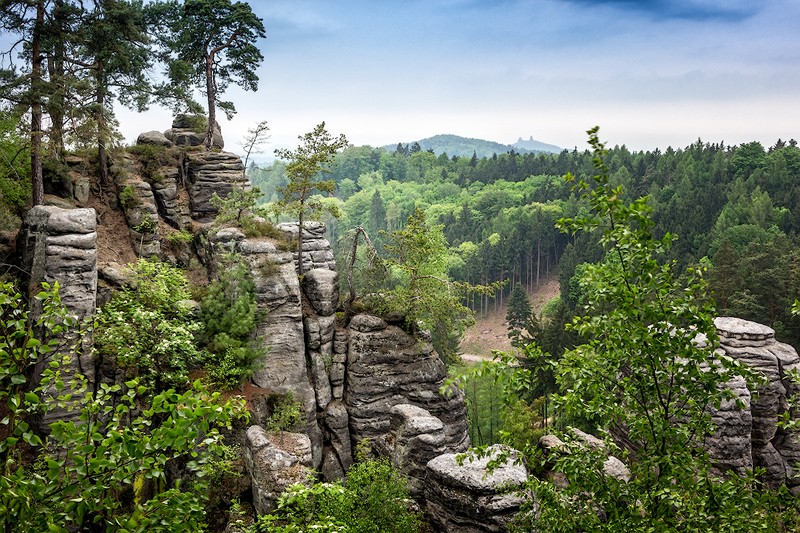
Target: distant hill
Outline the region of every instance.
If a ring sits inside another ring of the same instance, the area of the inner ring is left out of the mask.
[[[555,145],[545,143],[535,140],[531,136],[528,140],[524,140],[520,137],[518,140],[513,146],[516,150],[521,151],[556,153],[560,153],[564,149]]]
[[[563,150],[559,147],[533,140],[524,141],[520,138],[514,145],[509,145],[480,139],[468,138],[447,134],[441,134],[416,141],[405,142],[401,144],[410,146],[417,142],[424,151],[431,150],[438,155],[444,152],[449,156],[459,156],[470,157],[475,153],[479,158],[490,157],[494,154],[502,154],[514,150],[518,152],[544,152],[557,153]],[[381,147],[388,151],[396,150],[397,144]]]

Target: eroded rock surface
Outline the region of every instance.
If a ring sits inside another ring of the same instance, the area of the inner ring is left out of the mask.
[[[766,378],[766,383],[761,386],[749,405],[749,410],[724,409],[714,414],[718,427],[716,442],[710,443],[713,458],[723,464],[730,464],[738,473],[743,468],[760,467],[765,469],[764,482],[773,487],[785,483],[792,487],[800,486],[800,481],[795,476],[795,466],[800,460],[800,443],[797,432],[788,432],[778,426],[779,419],[789,410],[789,398],[797,392],[797,386],[791,382],[789,373],[800,366],[800,357],[790,345],[778,342],[772,329],[761,324],[731,317],[719,317],[715,321],[720,337],[721,348],[727,355],[752,368]],[[738,397],[746,401],[749,395],[745,393],[744,382],[731,384]],[[747,453],[748,449],[747,426],[751,427],[749,441],[752,456],[749,463]]]
[[[433,416],[426,410],[410,404],[398,404],[391,408],[391,423],[389,432],[375,441],[375,448],[382,455],[390,458],[391,462],[409,479],[409,491],[412,497],[419,499],[423,498],[427,463],[442,454],[466,451],[466,446],[454,450],[446,432],[444,424],[439,418]]]
[[[61,300],[69,313],[81,321],[95,313],[97,293],[97,251],[96,214],[94,209],[64,209],[52,206],[34,206],[26,215],[18,241],[22,248],[23,268],[29,275],[29,291],[32,296],[41,291],[41,282],[59,283]],[[95,380],[94,362],[90,350],[82,350],[78,356],[71,359],[69,368],[63,369],[64,373],[76,372],[85,375],[91,383]],[[75,418],[76,413],[60,409],[51,409],[42,420],[42,428],[57,420]],[[35,375],[40,376],[46,361],[42,361],[35,369]],[[68,341],[63,348],[68,353],[74,353]],[[34,308],[34,314],[42,311]]]
[[[349,342],[345,399],[350,415],[350,428],[353,439],[357,442],[365,438],[375,439],[388,433],[391,429],[391,408],[399,404],[408,404],[423,408],[443,422],[447,446],[453,450],[461,450],[468,445],[467,420],[463,393],[455,388],[449,396],[439,393],[446,377],[446,369],[442,361],[429,343],[418,340],[398,327],[389,325],[378,317],[367,315],[358,315],[352,319],[349,328]]]
[[[269,433],[260,426],[256,425],[247,429],[245,449],[245,464],[252,481],[253,503],[258,515],[267,514],[275,509],[280,494],[291,485],[297,483],[309,483],[312,478],[311,461],[311,443],[307,435],[299,433]]]
[[[311,221],[304,222],[302,255],[303,271],[306,272],[316,269],[322,269],[335,270],[336,264],[330,243],[325,237],[326,226],[323,222]],[[283,231],[287,238],[295,243],[295,249],[298,236],[298,222],[278,224],[278,228]],[[295,251],[294,256],[295,261],[299,260]]]
[[[185,161],[186,185],[188,191],[192,218],[199,221],[210,222],[217,213],[218,209],[209,202],[214,194],[225,199],[234,188],[250,189],[250,182],[245,176],[243,164],[239,156],[228,152],[199,150],[195,152],[187,152]]]
[[[438,456],[427,463],[427,475],[425,481],[425,495],[428,513],[439,531],[446,533],[466,533],[503,532],[524,501],[522,497],[514,494],[513,489],[525,483],[528,478],[526,468],[518,462],[519,452],[500,445],[495,445],[487,449],[487,456],[467,458],[460,464],[456,454],[451,453]],[[489,473],[487,463],[507,453],[508,460],[499,464]]]

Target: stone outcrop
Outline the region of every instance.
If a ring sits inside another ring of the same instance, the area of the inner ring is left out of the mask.
[[[253,503],[258,514],[267,514],[276,508],[277,501],[282,492],[291,485],[297,483],[310,483],[312,479],[311,460],[311,444],[307,435],[299,433],[268,433],[261,426],[253,425],[247,431],[244,451],[246,467],[252,481]]]
[[[305,343],[300,289],[291,252],[280,251],[273,242],[265,239],[247,239],[239,229],[225,228],[210,236],[211,244],[210,265],[215,265],[214,255],[218,253],[235,252],[241,255],[248,264],[256,286],[256,303],[264,318],[257,326],[256,337],[265,343],[268,351],[264,359],[257,362],[257,370],[251,378],[255,385],[272,393],[282,394],[291,393],[296,401],[302,404],[307,415],[309,434],[312,440],[314,455],[313,467],[318,467],[321,462],[321,434],[316,419],[317,403],[314,389],[310,383],[306,360]]]
[[[797,393],[797,387],[790,378],[790,372],[800,367],[800,357],[793,347],[775,340],[775,331],[764,325],[732,317],[720,317],[714,320],[720,336],[721,348],[727,355],[757,371],[767,380],[757,391],[749,406],[737,415],[736,410],[724,409],[714,415],[718,423],[717,442],[711,442],[712,457],[723,464],[731,463],[735,470],[751,465],[765,469],[764,481],[772,487],[785,483],[792,487],[800,487],[800,481],[796,477],[796,466],[800,460],[800,440],[797,432],[788,432],[778,426],[778,422],[789,410],[789,398]],[[743,382],[732,385],[738,397],[748,399]],[[751,446],[751,460],[746,454]],[[752,429],[748,436],[747,430],[750,425]]]
[[[18,240],[23,260],[23,269],[29,273],[29,293],[34,294],[39,293],[41,282],[59,283],[61,300],[68,312],[80,321],[95,313],[97,293],[97,251],[96,214],[94,209],[64,209],[52,206],[34,206],[26,215]],[[65,374],[80,372],[92,382],[96,379],[93,359],[89,350],[81,350],[78,356],[71,359],[69,367],[62,369]],[[47,413],[42,421],[42,428],[57,420],[71,418],[73,413],[60,409],[53,409]],[[69,342],[65,342],[63,349],[66,353],[74,353]],[[41,375],[45,361],[35,368],[35,376]],[[42,311],[34,308],[34,313]]]
[[[323,222],[311,221],[304,222],[302,257],[303,267],[303,271],[307,272],[314,269],[322,269],[335,270],[336,266],[334,257],[330,243],[325,237],[326,226]],[[296,243],[298,236],[298,223],[294,222],[292,223],[284,223],[278,224],[278,228],[283,231],[287,239]],[[298,261],[297,254],[295,251],[293,260]]]
[[[518,461],[520,455],[515,450],[499,445],[493,445],[483,457],[467,457],[460,465],[456,454],[451,453],[440,455],[427,463],[427,475],[425,479],[425,497],[429,515],[438,531],[445,533],[466,533],[503,532],[525,500],[512,491],[526,482],[528,476],[525,466]],[[490,472],[486,465],[504,454],[508,454],[508,460],[500,463]]]
[[[173,144],[162,132],[155,130],[141,133],[137,138],[136,145],[151,145],[167,147],[171,147]]]
[[[214,194],[225,199],[234,188],[249,189],[250,184],[244,173],[244,166],[239,156],[228,152],[214,151],[187,152],[185,162],[185,181],[189,197],[192,218],[204,222],[210,222],[219,210],[209,202]]]
[[[33,289],[44,281],[51,283],[58,281],[61,286],[61,299],[69,312],[79,318],[84,318],[93,314],[95,310],[97,284],[96,215],[94,209],[63,209],[51,206],[35,206],[27,212],[18,244],[22,247],[23,269],[30,274],[30,280]]]
[[[375,439],[388,433],[391,429],[391,408],[399,404],[410,404],[423,408],[443,422],[447,445],[452,450],[463,450],[468,444],[467,421],[463,393],[455,388],[449,396],[441,395],[440,390],[446,377],[446,369],[442,361],[429,343],[421,341],[396,326],[389,325],[380,318],[369,315],[358,315],[352,319],[349,328],[349,341],[345,400],[350,416],[350,428],[352,437],[356,442],[366,438]]]
[[[279,494],[292,482],[307,480],[312,469],[328,481],[342,478],[354,461],[354,445],[368,437],[412,477],[415,496],[422,497],[426,462],[440,454],[464,451],[469,444],[463,393],[440,394],[447,370],[431,345],[372,315],[355,316],[347,328],[337,323],[336,312],[339,306],[338,281],[333,253],[322,223],[310,221],[303,226],[303,249],[300,257],[284,243],[267,238],[247,238],[239,228],[207,228],[193,239],[198,257],[213,279],[215,269],[224,268],[222,255],[234,251],[246,262],[256,285],[256,304],[262,316],[254,336],[265,343],[267,352],[248,384],[255,425],[242,436],[255,507],[260,514],[272,509]],[[177,229],[196,229],[217,213],[209,198],[215,193],[223,197],[236,188],[248,189],[240,158],[232,154],[200,149],[187,151],[180,159],[156,169],[146,168],[132,155],[117,160],[111,171],[136,255],[165,257],[169,249],[159,234],[165,223]],[[33,281],[61,281],[63,302],[81,318],[95,313],[98,280],[96,218],[94,210],[39,206],[31,210],[19,240]],[[262,429],[270,415],[268,404],[277,395],[290,396],[301,404],[306,418],[302,436],[272,435]],[[107,302],[112,290],[126,285],[124,267],[106,259],[101,271],[106,289],[98,298]],[[169,143],[194,144],[187,132],[174,131],[165,137],[152,132],[142,135],[139,143],[168,147]],[[77,357],[75,370],[96,381],[94,360]],[[282,224],[283,234],[296,239],[300,229],[297,224]],[[113,381],[114,368],[103,368],[103,376]],[[302,283],[297,276],[299,262],[304,265]]]
[[[379,454],[388,458],[409,480],[408,488],[412,497],[421,500],[424,496],[424,484],[426,476],[426,464],[441,454],[466,451],[466,443],[463,443],[461,448],[454,449],[446,431],[444,423],[438,418],[433,416],[426,410],[410,404],[398,404],[391,408],[391,423],[389,432],[376,439],[374,445]]]
[[[191,227],[191,219],[188,205],[179,202],[180,169],[176,167],[163,167],[158,171],[159,179],[153,181],[151,185],[152,191],[156,201],[158,213],[168,224],[177,229],[187,229]]]
[[[121,168],[115,168],[114,179],[121,206],[124,212],[134,250],[138,257],[149,257],[158,256],[161,251],[161,241],[159,231],[159,220],[158,209],[151,185],[142,179],[137,173],[134,162],[130,157],[126,157]]]
[[[206,137],[205,126],[199,127],[198,126],[206,123],[206,117],[201,115],[193,115],[179,114],[174,119],[171,128],[164,132],[164,137],[177,146],[186,146],[190,147],[203,145]],[[224,149],[224,142],[218,123],[213,128],[212,143],[212,148]]]

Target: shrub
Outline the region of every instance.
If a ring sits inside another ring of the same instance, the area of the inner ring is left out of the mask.
[[[202,531],[204,526],[203,501],[208,495],[208,484],[199,474],[223,449],[220,428],[229,427],[234,418],[243,414],[244,403],[241,399],[221,400],[219,393],[211,393],[196,382],[184,393],[169,390],[149,398],[148,389],[134,379],[122,385],[99,384],[92,390],[83,376],[70,373],[70,365],[62,365],[70,356],[56,356],[82,344],[81,334],[58,299],[58,286],[43,285],[44,290],[36,296],[39,319],[33,319],[19,291],[6,283],[0,283],[0,355],[0,400],[8,408],[0,438],[0,527],[5,531],[125,531],[135,532]],[[67,406],[74,411],[69,419],[61,418],[48,426],[46,443],[31,428],[32,417]],[[191,491],[184,491],[167,477],[167,465],[175,461],[185,462],[188,472],[198,473]],[[138,480],[158,480],[159,491],[151,500],[140,493],[132,500]],[[44,363],[38,385],[27,386],[25,377],[40,363]],[[65,339],[75,344],[65,346]]]
[[[140,202],[139,198],[135,193],[134,188],[130,185],[126,185],[119,193],[119,201],[123,208],[127,209],[138,206]]]
[[[267,403],[267,408],[270,413],[266,423],[266,429],[271,432],[285,431],[290,432],[302,430],[305,421],[302,404],[294,399],[294,396],[290,393],[282,395],[273,395],[268,398]]]
[[[385,459],[362,461],[353,465],[343,483],[322,483],[309,487],[299,484],[293,485],[280,497],[277,508],[273,513],[260,517],[254,529],[254,533],[281,533],[315,531],[358,533],[418,533],[421,529],[422,523],[419,514],[411,509],[405,478]]]
[[[164,390],[171,387],[184,388],[188,385],[188,369],[201,358],[195,343],[195,335],[200,329],[201,325],[191,317],[191,309],[182,302],[189,299],[188,283],[183,272],[164,263],[141,259],[129,268],[133,288],[126,288],[114,295],[109,303],[98,311],[95,338],[95,344],[101,356],[113,358],[129,379],[138,376],[144,384],[156,391]]]
[[[166,147],[154,145],[138,145],[128,148],[129,152],[138,156],[142,175],[148,182],[159,182],[163,180],[163,175],[159,173],[161,168],[167,166],[173,166],[177,165],[177,159],[175,153],[170,149]]]
[[[231,255],[223,260],[220,270],[219,278],[211,283],[201,303],[201,317],[204,327],[200,339],[206,350],[205,366],[214,382],[225,388],[234,388],[255,371],[257,362],[266,352],[266,348],[253,337],[260,316],[256,307],[255,284],[248,267],[238,256]]]

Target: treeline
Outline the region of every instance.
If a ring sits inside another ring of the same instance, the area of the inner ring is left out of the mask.
[[[593,175],[592,154],[587,150],[565,150],[558,154],[508,152],[484,158],[436,155],[428,151],[398,149],[391,151],[363,146],[349,148],[336,157],[331,176],[337,185],[335,196],[323,200],[340,209],[340,219],[328,219],[333,242],[350,227],[363,226],[381,247],[381,231],[399,229],[416,207],[423,208],[431,222],[442,224],[451,249],[450,272],[454,278],[475,283],[487,283],[505,279],[510,281],[492,302],[485,299],[469,303],[478,312],[503,303],[517,281],[531,289],[560,264],[561,289],[565,305],[574,309],[582,297],[570,282],[579,264],[600,260],[600,246],[585,237],[575,240],[553,228],[556,219],[580,215],[586,207],[562,176],[569,173],[579,178]],[[795,141],[778,141],[768,149],[757,141],[736,146],[698,141],[685,148],[634,152],[621,145],[610,149],[607,159],[612,183],[623,186],[629,199],[648,194],[657,228],[667,228],[678,237],[668,257],[685,266],[708,256],[712,263],[711,279],[719,314],[730,314],[772,325],[785,341],[800,340],[800,325],[789,313],[790,303],[800,291],[800,278],[795,243],[800,226],[800,149]],[[263,190],[266,202],[276,200],[275,188],[286,183],[281,160],[265,168],[250,167],[250,179]]]

